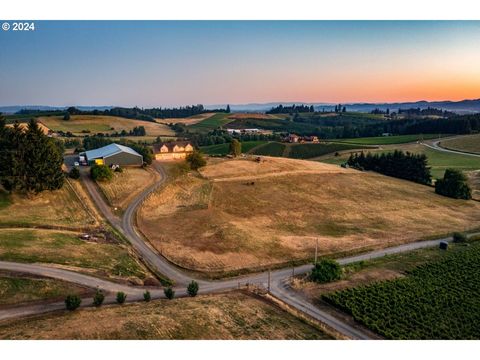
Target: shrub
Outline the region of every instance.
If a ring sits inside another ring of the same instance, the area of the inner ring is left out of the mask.
[[[175,291],[170,287],[168,287],[164,289],[164,293],[167,299],[171,299],[170,300],[174,298],[175,294]]]
[[[467,242],[467,237],[465,233],[457,232],[456,231],[453,235],[453,242],[456,243],[462,243]]]
[[[97,289],[95,294],[93,298],[93,305],[97,307],[101,306],[103,304],[105,297],[105,296],[102,291]]]
[[[70,311],[72,311],[76,309],[80,306],[81,302],[81,300],[79,296],[75,295],[68,295],[65,300],[66,309]]]
[[[98,165],[96,164],[91,167],[90,173],[91,171],[91,176],[94,180],[99,181],[111,180],[113,177],[113,172],[108,166],[104,165]]]
[[[335,261],[330,259],[323,259],[315,264],[310,275],[310,280],[320,283],[325,283],[337,280],[341,278],[342,272],[341,266]]]
[[[470,200],[472,197],[471,190],[468,185],[467,180],[464,174],[460,171],[456,169],[446,169],[443,179],[437,180],[435,184],[435,192],[441,195],[457,199],[461,199]]]
[[[189,296],[193,297],[197,295],[199,289],[199,285],[196,281],[192,280],[188,285],[187,287],[187,291],[189,295]]]
[[[116,299],[117,303],[122,304],[125,302],[127,295],[123,292],[117,292]]]
[[[149,291],[147,291],[149,290],[145,291],[143,295],[144,299],[145,302],[149,302],[151,299],[151,295]]]
[[[70,113],[68,112],[64,115],[63,120],[67,121],[70,120],[71,116],[70,118]]]
[[[196,170],[206,165],[206,161],[203,156],[199,151],[195,151],[186,156],[186,160],[192,170]]]
[[[80,177],[80,172],[78,168],[77,167],[73,167],[70,171],[69,173],[69,177],[73,179],[79,179]]]

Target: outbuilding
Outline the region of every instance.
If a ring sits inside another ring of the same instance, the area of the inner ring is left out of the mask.
[[[89,165],[95,164],[111,166],[111,165],[130,166],[141,166],[143,163],[143,156],[141,155],[131,148],[126,146],[114,143],[98,149],[90,150],[80,154],[80,156],[84,155]]]

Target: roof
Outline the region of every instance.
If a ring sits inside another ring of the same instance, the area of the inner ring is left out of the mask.
[[[125,152],[133,155],[143,157],[138,153],[129,147],[121,145],[114,143],[97,149],[91,150],[85,152],[86,157],[90,160],[100,158],[104,158],[123,152]]]
[[[181,147],[184,147],[190,144],[191,146],[191,142],[187,141],[169,141],[171,142],[166,142],[154,144],[153,147],[153,152],[156,153],[160,153],[160,151],[161,147],[165,145],[168,148],[169,152],[173,152],[173,148],[177,145]]]

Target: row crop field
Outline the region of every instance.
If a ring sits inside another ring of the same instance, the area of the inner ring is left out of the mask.
[[[215,129],[225,125],[233,120],[228,118],[230,114],[226,113],[216,113],[216,114],[197,123],[189,126],[189,130],[192,132],[208,132]]]
[[[335,143],[316,143],[312,144],[294,144],[290,145],[290,150],[287,157],[298,159],[308,159],[312,158],[317,157],[331,153],[348,150],[366,148],[365,146]]]
[[[270,142],[257,148],[252,153],[256,155],[275,156],[280,157],[280,156],[297,159],[309,159],[340,151],[368,148],[367,146],[359,145],[336,143],[315,143],[293,144],[289,144],[274,142]]]
[[[220,144],[205,146],[200,148],[203,153],[209,155],[225,155],[229,154],[230,150],[230,143],[226,143]],[[266,141],[246,141],[241,143],[241,149],[242,153],[246,153],[255,147],[266,143]]]
[[[345,143],[355,144],[372,145],[379,145],[398,144],[409,143],[424,140],[439,138],[442,135],[436,134],[413,134],[409,135],[401,135],[387,136],[369,137],[357,138],[341,139],[337,139],[334,141]]]
[[[345,290],[331,294],[323,295],[323,299],[353,316],[358,321],[372,330],[389,339],[480,339],[480,278],[480,243],[475,243],[465,247],[460,251],[448,253],[440,260],[421,265],[410,272],[406,277],[362,287]]]

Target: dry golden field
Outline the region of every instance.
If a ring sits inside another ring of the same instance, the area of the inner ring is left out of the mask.
[[[477,227],[480,216],[480,202],[455,200],[434,194],[433,188],[373,173],[361,172],[328,164],[288,159],[263,157],[261,164],[250,160],[215,160],[201,171],[202,176],[180,176],[146,200],[138,215],[138,224],[142,231],[160,252],[175,263],[188,268],[208,272],[236,271],[240,269],[264,267],[313,257],[315,244],[318,238],[320,255],[330,255],[383,247],[409,242],[445,233]]]
[[[105,306],[98,308],[83,309],[68,313],[48,315],[34,319],[18,320],[0,325],[0,339],[172,339],[311,339],[330,339],[326,334],[278,308],[267,303],[239,292],[228,293],[228,294],[204,296],[171,300],[158,300],[149,303]]]
[[[442,140],[440,145],[449,149],[468,152],[476,153],[480,153],[480,134],[475,134],[473,135],[463,136],[451,139]]]
[[[135,197],[146,188],[155,182],[159,177],[158,173],[151,169],[135,168],[123,168],[123,173],[115,172],[113,180],[103,182],[99,181],[98,184],[111,206],[124,210],[131,201]]]
[[[215,115],[215,113],[205,113],[201,114],[195,115],[185,118],[166,118],[162,119],[160,118],[156,119],[157,123],[163,124],[167,124],[174,123],[172,124],[180,123],[186,125],[192,125],[198,123]]]
[[[69,131],[77,135],[82,135],[82,130],[88,130],[92,133],[102,132],[103,133],[109,133],[120,132],[123,130],[129,131],[138,126],[144,126],[148,136],[175,136],[174,132],[166,125],[153,122],[110,116],[88,115],[72,115],[70,120],[65,121],[62,116],[39,117],[38,120],[54,131]]]

